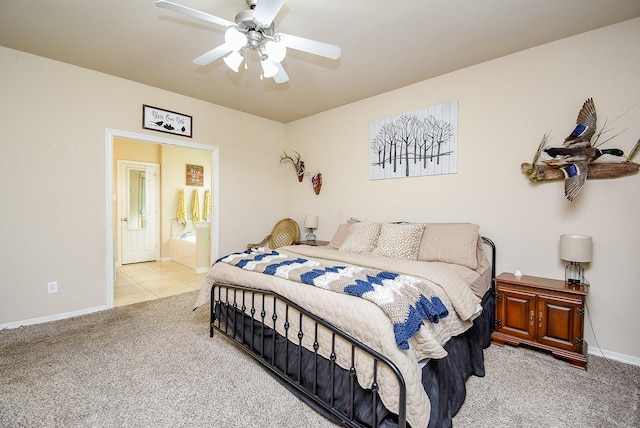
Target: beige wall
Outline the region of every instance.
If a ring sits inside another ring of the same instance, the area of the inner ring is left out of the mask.
[[[0,119],[3,153],[0,168],[3,219],[0,231],[6,242],[0,255],[0,325],[104,306],[106,286],[105,127],[148,134],[140,126],[141,104],[151,104],[194,116],[194,142],[220,146],[220,253],[231,252],[264,235],[278,217],[291,216],[301,224],[306,213],[319,215],[318,239],[329,239],[338,224],[353,215],[365,220],[467,221],[480,223],[482,233],[494,239],[498,247],[498,271],[522,270],[526,274],[562,278],[564,265],[558,258],[558,236],[564,233],[584,233],[594,237],[594,260],[585,270],[592,284],[587,307],[593,326],[586,322],[586,337],[593,352],[597,342],[609,355],[640,364],[640,326],[638,322],[640,230],[637,226],[639,176],[590,181],[573,204],[564,200],[561,182],[530,183],[520,171],[520,163],[530,161],[543,133],[551,131],[553,144],[559,144],[571,128],[584,99],[594,97],[601,122],[626,132],[607,145],[629,150],[640,136],[640,107],[622,114],[640,101],[640,58],[636,47],[640,36],[640,18],[495,60],[287,124],[280,124],[141,85],[0,47]],[[368,121],[451,100],[459,99],[459,163],[456,175],[373,181],[367,180]],[[300,152],[310,173],[322,172],[324,184],[320,196],[314,195],[309,178],[298,184],[290,165],[275,162],[283,148]],[[46,282],[58,279],[61,292],[48,296]]]
[[[525,274],[564,279],[564,263],[558,258],[558,240],[562,233],[592,234],[594,242],[593,262],[585,268],[591,285],[587,312],[594,323],[586,322],[586,338],[593,352],[597,346],[593,335],[604,350],[634,358],[640,364],[640,317],[637,306],[640,301],[640,228],[637,221],[640,210],[640,174],[609,180],[590,180],[572,204],[563,198],[563,182],[530,183],[520,171],[520,163],[531,161],[543,134],[551,132],[552,144],[558,145],[572,131],[578,111],[586,98],[594,97],[601,127],[607,119],[614,131],[626,131],[605,145],[630,150],[640,137],[640,58],[638,47],[640,36],[640,18],[498,59],[287,124],[287,148],[300,152],[309,172],[323,172],[323,186],[319,197],[313,193],[309,177],[300,185],[291,174],[286,179],[287,212],[300,223],[308,212],[319,216],[318,239],[330,239],[337,225],[352,216],[369,221],[450,221],[475,222],[481,225],[481,232],[495,240],[498,252],[497,272],[521,269]],[[459,100],[458,174],[452,175],[368,181],[368,121],[452,100]]]
[[[12,326],[24,321],[37,321],[104,308],[107,301],[107,223],[107,177],[106,128],[170,138],[170,135],[141,129],[141,105],[148,104],[192,115],[194,124],[193,139],[175,136],[178,141],[219,147],[220,223],[219,249],[221,253],[230,252],[255,239],[255,235],[271,228],[275,221],[284,216],[284,174],[278,161],[284,145],[285,125],[143,85],[9,49],[0,47],[0,119],[2,155],[0,159],[0,198],[3,210],[0,232],[5,244],[0,247],[0,326]],[[56,294],[47,294],[47,282],[56,280],[60,291]]]

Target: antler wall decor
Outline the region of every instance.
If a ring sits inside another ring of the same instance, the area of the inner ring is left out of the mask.
[[[305,163],[301,159],[300,153],[294,151],[295,155],[295,159],[291,156],[284,152],[284,156],[281,156],[280,160],[281,164],[284,161],[291,161],[295,168],[297,177],[299,182],[303,181],[305,173]],[[319,195],[322,185],[322,174],[318,172],[311,177],[312,186],[315,194]]]
[[[301,160],[300,154],[294,151],[296,153],[297,157],[295,160],[284,152],[284,156],[281,157],[280,162],[287,160],[292,162],[296,170],[297,177],[299,182],[302,182],[304,177],[305,167],[304,161]]]

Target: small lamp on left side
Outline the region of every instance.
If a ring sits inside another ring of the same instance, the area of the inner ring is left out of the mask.
[[[314,233],[313,234],[314,229],[317,229],[318,225],[318,217],[316,216],[310,215],[306,215],[305,218],[304,223],[304,227],[308,229],[308,233],[306,236],[306,240],[309,241],[316,241],[316,237]]]

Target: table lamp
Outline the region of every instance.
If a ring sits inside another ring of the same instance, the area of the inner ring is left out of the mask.
[[[565,282],[574,286],[582,284],[584,279],[584,270],[580,263],[585,262],[590,262],[592,259],[592,236],[572,234],[560,235],[560,259],[571,262],[565,267]]]
[[[309,241],[316,241],[316,237],[314,233],[313,234],[314,229],[317,229],[318,225],[318,217],[316,216],[310,215],[306,215],[305,218],[304,223],[304,227],[308,229],[308,233],[306,236],[306,240]]]

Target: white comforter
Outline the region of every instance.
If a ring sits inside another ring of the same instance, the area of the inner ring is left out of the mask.
[[[325,261],[333,261],[391,271],[420,277],[431,282],[438,296],[449,310],[449,315],[436,324],[426,321],[417,333],[409,340],[410,350],[398,350],[391,321],[378,306],[362,298],[336,293],[312,286],[242,269],[226,263],[216,263],[209,271],[196,302],[197,307],[209,302],[211,285],[216,282],[240,285],[275,292],[293,301],[392,360],[401,371],[407,386],[407,420],[413,427],[426,427],[429,421],[430,403],[421,383],[421,372],[418,361],[429,358],[442,358],[447,355],[443,345],[452,337],[462,333],[472,326],[471,320],[477,313],[480,300],[469,288],[468,279],[480,275],[462,266],[432,262],[423,262],[341,252],[331,248],[300,245],[279,248],[278,252],[287,253]],[[384,368],[377,374],[381,400],[389,410],[398,413],[398,388],[394,376],[389,369]],[[362,355],[357,355],[356,364],[359,384],[364,388],[370,388],[372,381],[371,363]],[[337,343],[338,364],[348,370],[350,363],[350,347],[345,343]],[[308,334],[302,344],[311,349],[313,338]],[[323,346],[319,352],[327,358],[330,350]],[[290,331],[298,331],[294,319]],[[281,333],[285,330],[279,325],[276,329]]]

